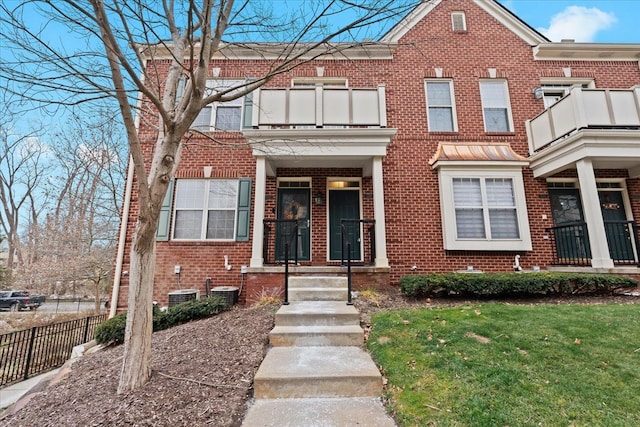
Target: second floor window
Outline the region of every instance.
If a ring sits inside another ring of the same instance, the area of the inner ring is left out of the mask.
[[[480,82],[480,87],[481,97],[485,127],[486,132],[513,132],[510,104],[506,80],[485,80]]]
[[[443,80],[430,80],[425,82],[427,98],[427,111],[429,130],[433,132],[452,132],[457,131],[457,125],[453,91],[453,82],[448,80]]]
[[[192,128],[202,131],[239,131],[242,127],[242,113],[244,98],[241,97],[234,100],[226,102],[215,102],[204,107],[193,123]],[[225,89],[243,84],[244,80],[209,80],[207,84],[206,96],[210,95],[212,92],[225,90]]]

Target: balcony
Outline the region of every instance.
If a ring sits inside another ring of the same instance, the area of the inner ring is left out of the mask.
[[[279,167],[318,168],[362,168],[364,176],[371,176],[374,159],[386,156],[388,146],[398,130],[387,127],[385,86],[380,84],[377,88],[315,87],[273,88],[259,89],[254,92],[251,114],[251,129],[244,129],[243,134],[252,148],[254,156],[267,158],[267,172],[271,177]]]
[[[630,89],[585,89],[578,87],[573,88],[568,95],[532,119],[526,122],[532,168],[536,177],[546,177],[566,169],[574,167],[576,161],[587,158],[591,159],[596,169],[628,169],[631,176],[640,176],[640,85]]]
[[[334,128],[386,128],[386,112],[385,87],[381,85],[376,89],[333,88],[313,87],[309,88],[259,89],[254,94],[252,117],[252,128],[257,129],[311,129]]]

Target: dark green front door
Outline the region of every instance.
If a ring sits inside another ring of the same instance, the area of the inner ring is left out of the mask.
[[[614,261],[623,262],[634,262],[634,253],[632,243],[632,232],[631,227],[627,220],[623,199],[621,191],[599,190],[599,198],[607,237],[607,241],[611,257]]]
[[[360,220],[360,203],[359,199],[360,193],[358,189],[352,190],[329,190],[329,221],[330,243],[330,260],[342,260],[341,234],[341,219],[356,220]],[[351,244],[351,260],[361,260],[361,224],[358,222],[347,222],[345,225],[345,260],[346,258],[346,243],[348,240]]]
[[[289,242],[289,259],[294,260],[296,253],[297,246],[297,259],[300,261],[310,261],[310,207],[309,203],[310,197],[310,190],[307,188],[279,188],[278,194],[277,218],[280,220],[292,220],[279,222],[276,227],[276,258],[280,261],[284,260],[285,243]],[[297,223],[297,234],[294,227]]]

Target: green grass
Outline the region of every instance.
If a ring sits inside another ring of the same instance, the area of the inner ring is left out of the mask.
[[[387,397],[399,426],[640,426],[640,305],[533,305],[483,304],[451,308],[400,310],[377,313],[372,320],[372,331],[367,345],[388,380]]]

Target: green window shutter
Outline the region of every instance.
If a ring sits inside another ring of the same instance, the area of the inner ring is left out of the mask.
[[[172,207],[174,180],[171,180],[164,199],[162,205],[159,218],[157,231],[156,238],[157,241],[169,241],[170,222]]]
[[[238,200],[237,211],[237,222],[236,241],[244,242],[249,241],[250,231],[250,214],[251,192],[251,178],[240,178],[239,181]]]
[[[247,129],[248,128],[252,128],[252,122],[253,100],[253,93],[249,93],[244,96],[244,104],[243,111],[244,109],[243,124],[243,128]],[[248,78],[247,83],[255,81],[257,79],[252,78]]]

